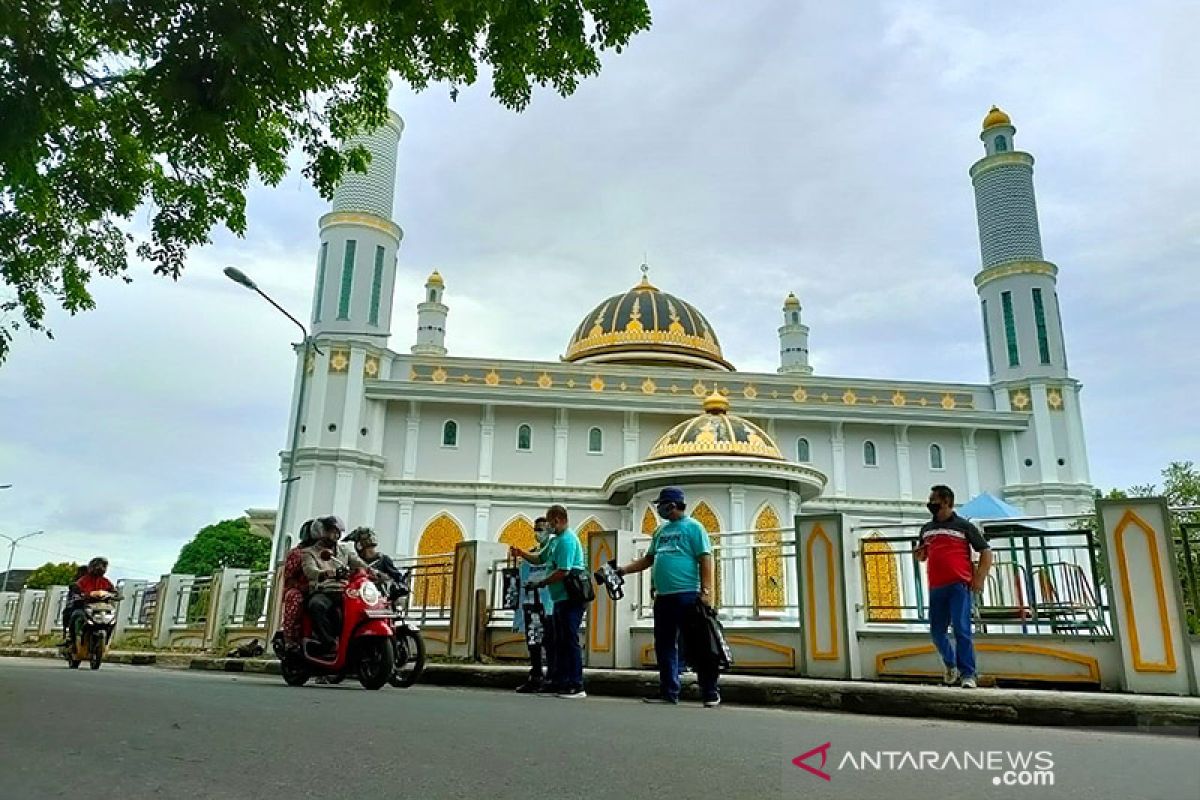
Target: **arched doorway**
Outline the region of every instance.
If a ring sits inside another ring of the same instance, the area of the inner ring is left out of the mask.
[[[576,531],[582,545],[584,556],[588,560],[589,546],[589,538],[592,533],[603,531],[603,527],[599,521],[593,517],[585,521]]]
[[[533,523],[523,515],[517,515],[504,526],[500,533],[499,539],[500,543],[530,551],[537,547],[537,543]]]
[[[781,611],[785,606],[785,583],[782,553],[782,537],[779,516],[771,506],[766,505],[760,511],[755,520],[754,553],[756,605],[758,609]]]
[[[867,601],[866,614],[868,622],[875,621],[900,620],[901,616],[901,604],[897,560],[892,547],[877,534],[873,534],[864,540],[862,549],[863,555],[863,567],[866,578],[866,593]]]
[[[653,509],[648,507],[645,511],[642,519],[641,528],[642,535],[652,535],[657,529],[659,525],[659,521]]]
[[[425,526],[418,544],[417,554],[420,558],[413,587],[413,599],[416,604],[424,606],[449,606],[453,575],[453,556],[456,545],[464,540],[462,528],[456,520],[448,514],[440,513]]]

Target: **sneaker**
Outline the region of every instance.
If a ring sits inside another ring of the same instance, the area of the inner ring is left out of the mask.
[[[679,700],[661,694],[655,694],[643,698],[643,702],[649,704],[664,704],[677,705]]]
[[[543,683],[536,691],[537,694],[546,696],[557,695],[560,691],[560,689],[549,683]]]
[[[516,688],[516,693],[527,694],[535,694],[543,692],[543,685],[539,683],[527,682]]]
[[[721,703],[721,699],[719,695],[712,698],[705,699],[703,702],[703,706],[706,708],[715,708],[719,707]]]
[[[967,689],[973,689],[977,688],[977,679],[973,676],[968,676],[963,678],[961,684],[962,688]]]
[[[944,685],[951,686],[955,684],[959,681],[960,675],[959,671],[956,666],[945,666],[944,670],[943,681]]]
[[[556,697],[563,699],[582,699],[587,697],[586,691],[581,688],[576,688],[557,693]]]

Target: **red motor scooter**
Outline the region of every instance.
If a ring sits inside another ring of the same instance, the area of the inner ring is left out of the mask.
[[[280,641],[276,642],[276,652],[280,659],[281,674],[289,686],[303,686],[311,677],[325,676],[339,680],[355,673],[365,689],[376,690],[384,686],[392,675],[394,666],[393,621],[396,615],[366,572],[359,571],[350,575],[342,592],[342,620],[341,631],[335,652],[328,658],[315,655],[312,636],[312,622],[306,612],[303,621],[303,645],[298,652],[283,648]],[[337,561],[330,551],[321,554],[323,559]]]

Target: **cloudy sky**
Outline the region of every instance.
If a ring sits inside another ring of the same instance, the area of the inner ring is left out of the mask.
[[[1197,254],[1200,108],[1197,6],[1180,3],[834,3],[785,1],[724,4],[653,1],[654,25],[567,100],[543,91],[522,115],[498,108],[482,83],[451,102],[443,86],[416,95],[398,86],[391,102],[406,120],[397,180],[396,221],[405,229],[391,347],[410,347],[423,277],[435,266],[445,275],[450,315],[447,342],[452,354],[554,359],[593,303],[634,283],[645,253],[657,285],[693,301],[716,326],[728,358],[743,370],[774,370],[779,305],[789,290],[801,296],[817,372],[844,376],[984,382],[986,366],[972,277],[980,265],[969,166],[982,154],[978,124],[992,102],[1012,113],[1019,147],[1033,153],[1045,254],[1061,267],[1059,285],[1072,371],[1085,384],[1084,409],[1094,482],[1105,487],[1155,481],[1168,460],[1200,459]],[[169,569],[180,546],[203,524],[275,503],[292,373],[291,324],[219,273],[227,263],[240,266],[302,317],[309,312],[322,201],[295,172],[278,187],[251,192],[247,238],[223,236],[195,255],[179,284],[136,270],[133,285],[95,284],[98,310],[77,318],[53,317],[54,341],[23,334],[0,372],[0,482],[16,484],[0,494],[0,533],[47,532],[17,552],[15,567],[106,552],[120,575],[153,577]]]

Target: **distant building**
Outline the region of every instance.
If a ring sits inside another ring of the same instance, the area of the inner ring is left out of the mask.
[[[0,572],[0,586],[6,586],[6,591],[13,592],[19,591],[24,587],[25,583],[34,570],[24,569],[14,569],[7,572]]]

